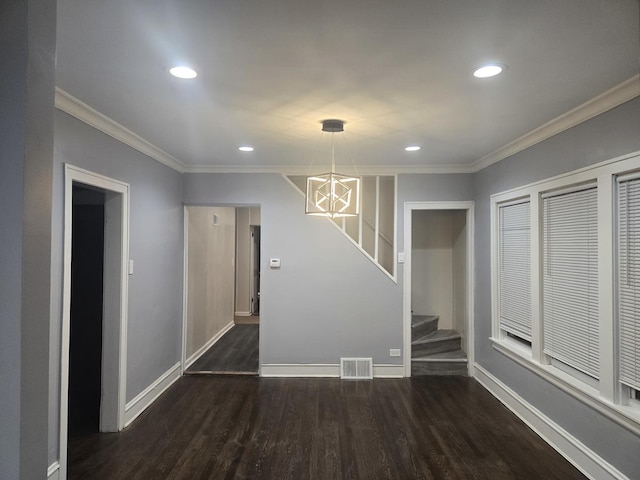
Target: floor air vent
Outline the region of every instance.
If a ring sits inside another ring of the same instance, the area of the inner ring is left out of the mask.
[[[341,379],[373,379],[373,371],[372,358],[340,358],[340,373]]]

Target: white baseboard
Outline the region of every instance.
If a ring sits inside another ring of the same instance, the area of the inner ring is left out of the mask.
[[[232,321],[225,326],[215,335],[206,343],[201,347],[186,360],[185,365],[185,370],[187,369],[197,360],[213,345],[226,333],[234,326],[234,322]]]
[[[474,367],[476,380],[533,430],[537,434],[586,476],[594,480],[630,480],[626,476],[586,446],[579,440],[533,406],[493,375],[476,363]]]
[[[262,364],[260,370],[261,377],[327,377],[340,378],[340,364]],[[404,376],[404,365],[374,365],[374,378],[400,378]]]
[[[180,378],[181,373],[180,366],[180,362],[178,362],[142,392],[125,405],[125,427],[129,426],[143,411],[147,408],[168,388],[177,380]]]
[[[48,467],[47,472],[47,480],[59,480],[59,476],[60,466],[58,461],[55,461]]]
[[[235,312],[234,316],[243,316],[241,317],[248,316],[252,316],[252,313],[247,311],[248,312]]]
[[[398,364],[374,364],[373,369],[374,378],[403,378],[405,370],[404,365]]]

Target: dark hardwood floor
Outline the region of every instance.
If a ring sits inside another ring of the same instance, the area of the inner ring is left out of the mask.
[[[259,333],[259,324],[243,324],[235,325],[195,362],[187,369],[186,373],[191,374],[205,373],[210,374],[246,374],[257,375],[259,360],[258,355]]]
[[[329,479],[546,479],[570,480],[585,478],[573,467],[470,377],[424,377],[408,379],[380,379],[358,382],[335,379],[284,379],[232,376],[187,376],[181,378],[126,430],[112,434],[93,434],[69,439],[69,479],[272,479],[276,480]]]

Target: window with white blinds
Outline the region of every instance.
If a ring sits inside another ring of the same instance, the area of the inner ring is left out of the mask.
[[[640,177],[628,179],[619,179],[618,186],[618,307],[619,343],[619,382],[640,391]]]
[[[531,342],[531,284],[530,235],[530,201],[525,201],[499,206],[499,229],[498,250],[499,272],[499,288],[500,328],[506,332]]]
[[[599,344],[598,253],[597,190],[594,185],[577,190],[552,194],[543,196],[543,311],[544,353],[594,378],[599,378]]]

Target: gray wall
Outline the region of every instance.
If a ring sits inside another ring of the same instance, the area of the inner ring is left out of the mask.
[[[476,294],[475,317],[476,361],[508,386],[631,478],[636,478],[639,466],[640,439],[619,425],[608,420],[572,397],[562,392],[526,369],[493,350],[488,339],[491,334],[490,216],[490,195],[557,175],[640,150],[640,98],[637,98],[523,151],[483,170],[476,175],[476,255]]]
[[[377,364],[398,364],[402,358],[389,357],[389,349],[402,347],[402,290],[354,247],[348,239],[325,219],[306,216],[304,212],[304,199],[297,189],[278,174],[185,174],[184,179],[184,198],[186,204],[261,205],[261,324],[260,347],[261,363],[318,364],[338,364],[340,356],[372,356]],[[282,266],[278,271],[269,268],[269,258],[281,258]]]
[[[48,391],[47,370],[49,337],[51,232],[50,224],[53,127],[53,109],[56,2],[39,0],[6,0],[0,3],[0,91],[0,235],[0,367],[0,474],[3,479],[41,478],[47,468],[47,403]]]
[[[24,100],[26,93],[25,75],[27,58],[26,45],[26,2],[4,2],[0,6],[0,58],[7,67],[0,70],[0,89],[4,92],[14,92],[14,95],[0,95],[0,189],[0,241],[2,245],[0,252],[0,384],[2,391],[0,398],[0,464],[9,479],[19,479],[20,429],[20,381],[21,363],[20,359],[22,276],[22,241],[23,173],[26,107]]]
[[[323,363],[336,364],[341,356],[373,356],[375,364],[400,364],[403,358],[389,356],[389,348],[402,348],[402,270],[399,271],[398,284],[394,283],[352,245],[328,220],[304,215],[304,198],[297,189],[279,175],[271,174],[185,174],[184,179],[184,200],[186,205],[261,205],[262,272],[261,277],[261,328],[260,345],[261,363]],[[403,202],[408,201],[473,200],[473,175],[400,175],[398,182],[398,232],[401,243]],[[269,268],[269,258],[281,258],[282,268],[276,271]]]
[[[474,174],[458,174],[406,175],[398,175],[398,190],[397,199],[398,251],[404,251],[404,202],[459,201],[472,201],[474,197]]]
[[[52,318],[52,328],[50,371],[51,383],[55,386],[50,399],[49,461],[57,460],[57,453],[60,326],[62,307],[62,276],[64,163],[68,163],[130,184],[130,258],[134,260],[134,274],[129,277],[127,372],[126,400],[131,400],[181,359],[183,267],[183,229],[182,178],[180,174],[60,111],[56,111],[52,226],[53,239],[52,277],[56,280],[52,298],[57,315]]]

